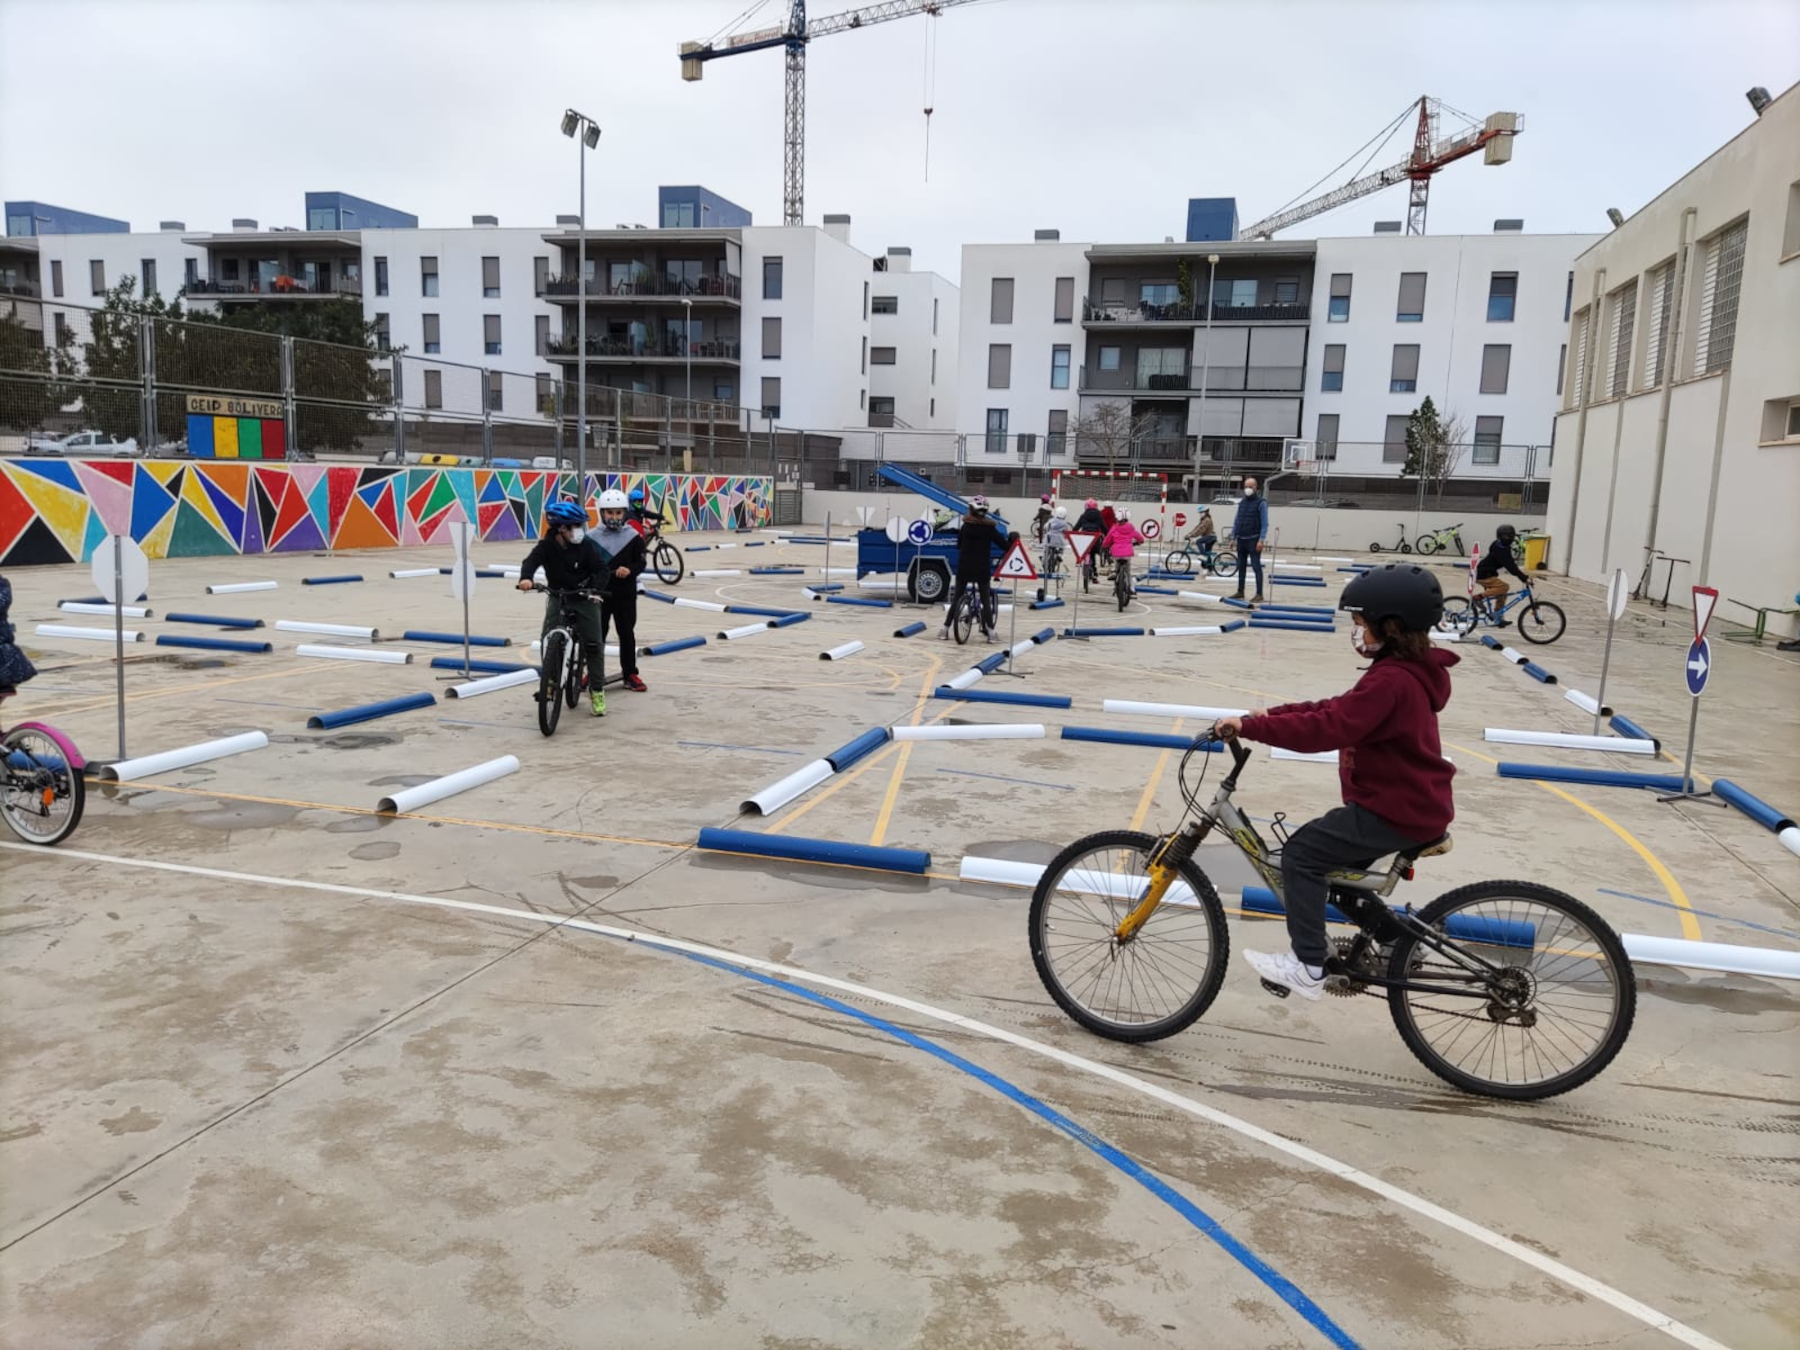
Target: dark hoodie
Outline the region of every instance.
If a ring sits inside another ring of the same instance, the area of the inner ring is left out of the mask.
[[[1306,754],[1338,749],[1343,801],[1364,806],[1404,836],[1417,842],[1431,841],[1444,834],[1454,816],[1451,782],[1455,769],[1442,755],[1436,715],[1447,704],[1451,687],[1448,669],[1459,661],[1457,655],[1433,647],[1422,664],[1379,654],[1352,689],[1332,699],[1277,706],[1263,716],[1243,720],[1244,737]]]

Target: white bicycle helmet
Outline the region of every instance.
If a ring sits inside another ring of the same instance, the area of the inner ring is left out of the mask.
[[[598,499],[598,509],[603,511],[608,510],[615,510],[624,511],[628,509],[628,501],[625,493],[617,489],[610,489],[601,493]]]
[[[1128,507],[1118,507],[1115,514],[1118,521],[1129,522],[1131,518],[1131,513]]]
[[[989,510],[989,502],[986,496],[978,494],[972,497],[969,504],[971,512],[985,512]]]
[[[1068,507],[1060,505],[1054,508],[1054,516],[1058,519],[1067,519],[1068,515]]]

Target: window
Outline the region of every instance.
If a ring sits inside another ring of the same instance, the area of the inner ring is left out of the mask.
[[[764,316],[761,321],[761,336],[762,358],[766,360],[782,358],[782,322],[779,316]]]
[[[1321,384],[1321,390],[1325,392],[1337,392],[1343,390],[1343,377],[1346,345],[1342,344],[1326,344],[1324,348]]]
[[[761,381],[761,410],[763,416],[772,420],[781,417],[781,380],[777,377],[763,377]]]
[[[484,353],[488,355],[502,355],[501,328],[501,316],[496,314],[483,315],[484,341]]]
[[[51,265],[52,291],[54,297],[60,298],[64,295],[63,270],[62,260],[52,260]]]
[[[1788,405],[1784,432],[1785,438],[1793,438],[1800,437],[1800,399]]]
[[[1315,453],[1319,460],[1335,460],[1339,430],[1339,414],[1318,414],[1315,438]]]
[[[502,411],[504,402],[503,389],[504,373],[497,371],[489,371],[487,377],[487,407],[489,411]]]
[[[1508,391],[1511,344],[1490,344],[1483,346],[1479,388],[1480,394],[1504,394]]]
[[[1279,279],[1275,282],[1274,295],[1274,303],[1281,305],[1292,305],[1298,303],[1299,295],[1299,283],[1297,279]]]
[[[534,320],[535,355],[543,356],[548,354],[550,339],[550,318],[546,315],[537,315]]]
[[[895,411],[895,399],[891,397],[876,396],[868,399],[868,410],[873,415],[883,415],[892,416]]]
[[[375,316],[375,336],[377,349],[383,351],[390,351],[391,343],[390,316],[385,312],[378,312]]]
[[[877,346],[869,348],[869,359],[871,365],[895,365],[897,361],[897,348],[890,346]]]
[[[867,374],[869,348],[869,342],[867,336],[861,338],[861,358],[860,373]]]
[[[1664,357],[1672,311],[1671,306],[1674,264],[1672,260],[1652,270],[1649,276],[1649,308],[1645,355],[1640,388],[1653,389],[1661,384],[1664,373]]]
[[[1500,461],[1503,420],[1500,416],[1478,416],[1476,420],[1473,445],[1472,463],[1479,465],[1497,465]]]
[[[892,315],[897,314],[897,296],[878,296],[873,296],[870,307],[870,313],[878,315]]]
[[[1121,362],[1121,348],[1117,346],[1101,346],[1098,351],[1098,369],[1102,371],[1119,371]]]
[[[935,338],[938,334],[939,308],[939,298],[933,298],[932,323],[932,334]]]
[[[1070,376],[1071,346],[1065,345],[1057,345],[1052,347],[1052,360],[1050,385],[1052,389],[1065,390],[1069,388]]]
[[[862,285],[862,319],[867,320],[869,316],[870,294],[870,284],[866,280]]]
[[[929,416],[935,418],[935,398],[929,399]]]
[[[1059,455],[1066,452],[1068,421],[1069,415],[1067,410],[1054,409],[1049,412],[1046,442],[1046,455]]]
[[[1405,414],[1393,414],[1386,418],[1383,448],[1383,463],[1404,464],[1407,457],[1406,437],[1409,415]]]
[[[1003,408],[991,409],[986,412],[986,439],[985,448],[988,453],[1004,453],[1006,449],[1009,410]]]
[[[184,289],[194,288],[198,282],[198,259],[188,258],[184,260]]]
[[[442,387],[442,371],[434,369],[429,369],[424,372],[424,407],[429,408],[443,408]]]
[[[556,397],[553,378],[548,374],[539,373],[535,377],[535,405],[540,414],[546,416],[554,416],[556,411],[555,402]]]
[[[549,273],[549,258],[545,256],[535,256],[533,260],[534,294],[541,296],[546,293]]]
[[[662,227],[666,229],[685,228],[693,228],[695,224],[695,204],[691,202],[664,202]]]
[[[421,257],[421,295],[428,298],[439,296],[439,282],[438,261],[436,257]]]
[[[1057,277],[1054,284],[1054,298],[1053,321],[1057,323],[1072,323],[1074,295],[1074,277]]]
[[[1487,322],[1510,322],[1514,321],[1517,284],[1517,273],[1495,273],[1490,275],[1490,287],[1487,305]]]
[[[1800,253],[1800,180],[1790,184],[1784,227],[1781,257],[1783,261]]]
[[[763,299],[768,300],[780,300],[783,296],[783,261],[781,257],[765,257],[763,261]]]
[[[1695,348],[1693,375],[1710,374],[1727,368],[1731,365],[1748,224],[1741,221],[1707,242],[1702,273],[1698,329]]]
[[[90,277],[91,293],[96,296],[103,296],[106,290],[105,279],[105,268],[102,260],[90,260]]]
[[[1416,391],[1420,347],[1416,344],[1395,344],[1392,353],[1390,379],[1390,393],[1410,393]]]
[[[423,314],[422,319],[422,329],[423,349],[426,354],[438,354],[441,350],[439,314]]]
[[[1124,295],[1124,281],[1120,278],[1103,278],[1101,284],[1102,305],[1113,306],[1122,304]]]
[[[223,261],[222,268],[222,279],[227,282],[236,282],[239,277],[239,260],[235,258],[228,258]]]
[[[1563,394],[1568,353],[1568,347],[1565,342],[1560,348],[1556,382],[1556,394],[1559,398]]]
[[[1140,284],[1140,304],[1159,306],[1172,305],[1177,302],[1179,293],[1177,285],[1173,283],[1156,283],[1146,282]]]
[[[1635,323],[1637,284],[1635,279],[1614,292],[1610,298],[1613,328],[1609,378],[1607,388],[1610,397],[1621,397],[1629,391],[1629,367]]]
[[[59,348],[72,340],[71,333],[66,314],[61,311],[54,311],[53,317],[54,321],[53,327],[55,343]]]
[[[1569,321],[1571,312],[1573,288],[1573,274],[1571,270],[1567,275],[1565,294],[1565,303],[1563,319],[1565,323]]]
[[[1575,353],[1571,369],[1571,406],[1578,407],[1582,404],[1586,387],[1585,382],[1587,360],[1590,311],[1585,307],[1574,316]]]
[[[481,262],[483,298],[499,298],[501,294],[500,271],[500,259],[496,256],[483,256]]]
[[[1426,291],[1426,273],[1401,273],[1400,279],[1396,315],[1397,322],[1422,322]]]
[[[713,396],[715,400],[728,403],[735,399],[735,385],[728,380],[716,379],[713,388]]]
[[[1142,389],[1184,389],[1187,385],[1187,373],[1188,349],[1181,347],[1143,348],[1137,351],[1136,387]]]
[[[375,285],[376,295],[384,297],[389,295],[389,273],[388,258],[379,256],[374,259],[375,269]]]
[[[1350,314],[1352,274],[1331,274],[1328,307],[1328,322],[1346,322]]]
[[[930,384],[935,385],[937,374],[938,352],[936,348],[931,349],[930,366]]]
[[[1012,347],[1008,344],[991,344],[989,348],[987,383],[988,389],[1006,389],[1010,387],[1010,368]]]
[[[991,280],[990,311],[990,324],[1009,324],[1013,323],[1014,279],[1009,277],[1004,278],[996,277]]]
[[[1213,303],[1216,308],[1248,308],[1257,305],[1258,283],[1253,279],[1237,279],[1233,280],[1219,280],[1214,283]]]

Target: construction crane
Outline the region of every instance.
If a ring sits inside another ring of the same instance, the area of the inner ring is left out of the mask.
[[[732,35],[721,42],[683,43],[679,49],[683,79],[690,82],[702,79],[706,61],[779,46],[786,49],[785,148],[784,173],[784,225],[803,225],[805,129],[805,78],[807,45],[816,38],[920,14],[934,17],[941,11],[973,0],[890,0],[808,21],[805,0],[792,0],[786,25]]]
[[[1516,113],[1501,112],[1490,114],[1482,124],[1426,95],[1409,107],[1378,137],[1384,142],[1416,105],[1417,119],[1412,152],[1406,160],[1375,173],[1360,177],[1311,200],[1276,213],[1240,231],[1240,238],[1269,238],[1278,231],[1398,183],[1411,181],[1410,197],[1405,232],[1409,235],[1424,235],[1429,187],[1432,176],[1453,162],[1481,150],[1487,165],[1507,164],[1512,158],[1512,138],[1523,130],[1523,119]],[[1440,111],[1449,111],[1467,124],[1465,130],[1440,141],[1438,127]]]

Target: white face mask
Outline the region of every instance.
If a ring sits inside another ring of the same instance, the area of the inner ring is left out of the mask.
[[[586,530],[582,527],[572,527],[569,533],[569,540],[571,544],[577,544],[586,538]]]
[[[1351,642],[1354,649],[1360,655],[1371,656],[1380,650],[1383,644],[1366,629],[1360,625],[1353,624],[1351,632]]]
[[[1243,489],[1243,495],[1246,497],[1253,497],[1256,492],[1256,488],[1252,485],[1246,485]]]

